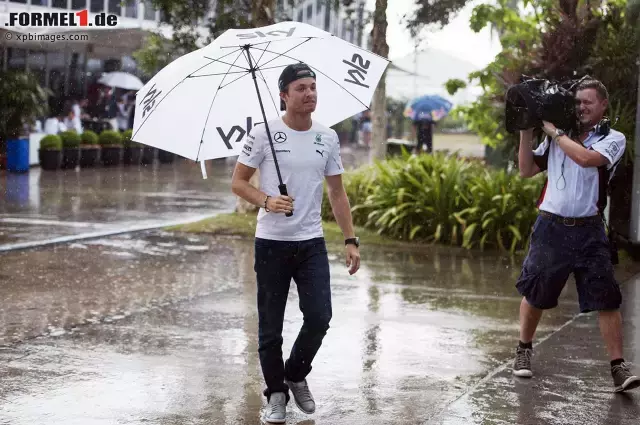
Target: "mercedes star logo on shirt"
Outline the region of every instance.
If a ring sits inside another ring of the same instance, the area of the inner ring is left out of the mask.
[[[281,132],[276,132],[274,135],[274,141],[277,143],[282,143],[286,141],[287,139],[287,137],[285,133]]]

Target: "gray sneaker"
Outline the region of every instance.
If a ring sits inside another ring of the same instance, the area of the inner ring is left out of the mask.
[[[513,367],[513,375],[521,377],[529,378],[533,376],[531,365],[531,359],[533,355],[533,351],[532,349],[517,347],[516,354]]]
[[[311,393],[308,386],[306,379],[302,381],[297,383],[287,380],[285,381],[292,393],[296,404],[300,410],[307,414],[311,414],[315,412],[315,402]]]
[[[286,419],[286,394],[282,392],[275,392],[270,395],[269,401],[264,414],[264,421],[268,423],[285,423]]]
[[[630,370],[630,365],[627,363],[623,363],[612,367],[611,371],[614,382],[615,389],[613,390],[616,392],[621,392],[639,387],[640,387],[640,378],[632,374]]]

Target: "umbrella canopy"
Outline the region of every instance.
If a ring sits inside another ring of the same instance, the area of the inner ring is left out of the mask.
[[[377,85],[390,61],[310,25],[297,22],[282,22],[271,26],[241,30],[228,30],[210,44],[173,61],[157,74],[137,93],[133,133],[133,140],[198,161],[239,155],[247,134],[255,125],[281,116],[278,80],[281,72],[288,65],[303,62],[315,71],[318,93],[318,103],[313,119],[327,126],[331,126],[368,108]]]
[[[452,108],[452,103],[438,95],[428,95],[415,99],[407,104],[407,106],[404,112],[404,116],[416,121],[421,121],[421,120],[437,122],[446,116]]]
[[[123,72],[112,72],[108,73],[105,73],[97,82],[107,86],[119,88],[127,90],[140,90],[144,86],[141,80],[137,77],[129,73]]]

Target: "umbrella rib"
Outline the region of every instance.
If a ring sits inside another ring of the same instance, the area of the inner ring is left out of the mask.
[[[364,106],[365,108],[370,109],[370,108],[359,99],[352,93],[339,83],[317,68],[311,65],[307,64],[309,67],[315,70],[319,73],[323,75],[333,82],[339,87],[341,88]],[[280,54],[278,55],[294,60],[299,60],[285,54]],[[279,54],[277,53],[277,52],[267,51],[270,53]]]
[[[259,71],[260,77],[263,81],[264,82],[273,104],[275,110],[277,115],[280,116],[279,111],[277,106],[275,100],[274,100],[270,90],[268,89],[268,85],[260,68],[257,68],[258,73]],[[253,58],[253,56],[250,51],[251,50],[248,50],[248,54],[252,56],[250,57]]]
[[[306,40],[282,53],[279,53],[267,50],[266,47],[264,50],[259,48],[256,49],[259,50],[263,50],[263,52],[267,52],[272,53],[278,55],[261,65],[263,65],[263,66],[268,64],[272,62],[280,57],[286,57],[295,60],[300,61],[294,58],[287,56],[286,53],[290,52],[290,51],[299,47],[305,43],[311,40],[311,38],[307,38]],[[258,68],[257,65],[256,68]]]
[[[187,76],[174,85],[167,93],[167,94],[160,99],[154,108],[144,120],[141,124],[137,131],[132,135],[132,139],[142,128],[147,121],[155,111],[163,100],[167,98],[172,91],[186,80],[190,76]],[[196,70],[189,74],[190,75],[199,71],[212,63],[212,61],[202,66]],[[220,57],[226,57],[236,52],[230,52]],[[238,48],[238,52],[242,49]]]
[[[258,71],[263,70],[268,70],[280,68],[285,67],[291,65],[289,64],[284,64],[282,65],[278,65],[270,67],[262,68],[262,67],[258,69]]]
[[[292,40],[289,38],[283,38],[283,39],[267,41],[262,42],[253,44],[247,44],[251,47],[252,47],[264,44],[273,43]],[[226,48],[235,48],[240,47],[236,45],[232,45],[230,46],[220,46],[219,48],[223,49]],[[318,39],[322,37],[312,36],[308,36],[306,37],[301,37],[299,38],[314,39]],[[295,37],[293,39],[297,38],[299,37]],[[331,37],[326,37],[329,38]]]
[[[208,113],[202,130],[201,139],[198,149],[198,152],[196,156],[196,162],[198,161],[200,152],[203,142],[204,135],[212,109],[213,105],[218,94],[223,87],[222,84],[227,75],[225,75],[220,83],[220,85],[216,91],[210,105]],[[233,62],[234,65],[237,60],[243,54],[244,50],[241,50],[237,57]],[[245,75],[241,75],[238,79],[242,78]],[[229,69],[233,66],[232,64]]]
[[[246,73],[224,85],[219,87],[219,90],[227,87],[233,83],[237,81],[242,78],[247,77],[245,76],[250,75],[250,72],[248,72]]]
[[[262,58],[264,56],[265,50],[263,50],[261,55],[259,59],[258,57],[258,61],[256,61],[254,66],[255,66],[257,70],[259,66],[259,62]],[[272,41],[270,41],[265,48],[266,49],[268,48],[271,42]]]
[[[222,61],[218,59],[211,58],[207,56],[204,56],[204,58],[217,62],[228,65],[231,67],[234,67],[239,68],[245,71],[251,71],[247,68],[245,68],[234,64],[230,64],[226,62]]]
[[[190,75],[186,78],[194,78],[212,76],[217,76],[235,74],[245,74],[249,72],[250,71],[231,71],[233,72],[219,73],[210,74],[194,75]]]

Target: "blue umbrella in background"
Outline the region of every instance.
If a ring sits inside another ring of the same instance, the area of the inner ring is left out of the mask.
[[[442,119],[449,113],[453,106],[451,102],[438,95],[428,95],[420,97],[409,102],[404,112],[404,116],[409,118],[414,121],[429,121],[436,122]]]

